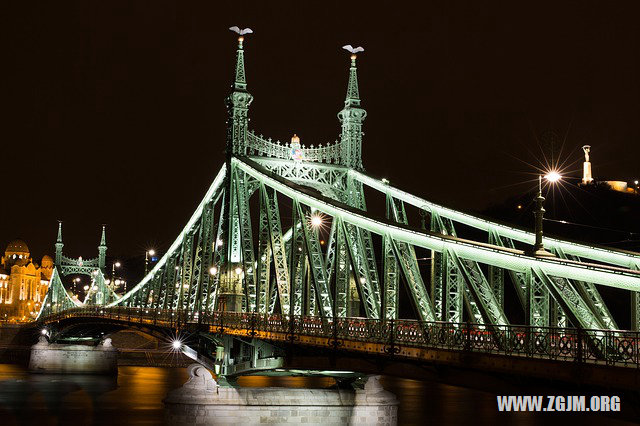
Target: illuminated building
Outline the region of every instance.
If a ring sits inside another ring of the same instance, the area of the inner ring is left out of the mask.
[[[49,285],[54,265],[53,259],[46,255],[42,258],[40,266],[32,261],[28,247],[24,241],[17,239],[9,243],[0,262],[0,320],[7,321],[30,321],[37,315]]]

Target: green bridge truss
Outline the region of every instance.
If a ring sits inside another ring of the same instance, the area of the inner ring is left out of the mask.
[[[304,146],[294,137],[291,144],[274,141],[250,130],[248,114],[253,97],[247,90],[242,36],[238,43],[233,90],[227,98],[228,124],[226,160],[201,202],[173,244],[152,270],[121,299],[110,293],[104,283],[104,233],[98,260],[91,264],[96,290],[85,303],[161,312],[174,311],[191,320],[219,311],[318,317],[323,319],[357,317],[391,320],[399,318],[399,295],[406,292],[419,321],[461,323],[465,321],[495,328],[510,325],[504,307],[504,282],[512,284],[529,326],[614,330],[618,327],[597,289],[602,285],[631,291],[633,328],[639,326],[640,254],[549,238],[542,239],[550,255],[531,254],[535,233],[476,217],[429,202],[366,174],[362,162],[362,128],[367,112],[361,108],[355,55],[351,56],[347,92],[343,109],[337,114],[342,127],[338,142]],[[56,246],[56,271],[40,316],[52,315],[74,306],[59,278],[73,268],[62,254],[61,235]],[[368,213],[364,188],[386,200],[386,216],[380,217]],[[409,217],[422,216],[422,225],[411,224]],[[320,236],[319,226],[329,233],[326,241]],[[426,257],[430,262],[430,268],[421,263]]]

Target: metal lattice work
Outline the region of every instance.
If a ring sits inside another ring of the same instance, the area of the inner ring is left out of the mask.
[[[407,335],[390,337],[402,339],[411,334],[432,344],[430,330],[451,330],[452,335],[459,335],[466,322],[476,324],[477,336],[492,336],[492,350],[505,350],[519,343],[518,326],[511,326],[505,312],[505,280],[509,277],[527,319],[527,332],[542,336],[549,325],[570,325],[587,329],[617,329],[616,323],[596,287],[602,285],[626,290],[635,296],[640,290],[640,255],[544,237],[544,245],[555,253],[543,256],[521,248],[535,242],[533,233],[483,219],[442,207],[364,174],[362,161],[362,126],[367,113],[361,106],[355,55],[350,61],[347,97],[338,117],[341,124],[340,139],[336,143],[318,147],[274,142],[249,130],[248,111],[254,97],[247,91],[243,39],[238,44],[233,91],[227,98],[228,120],[226,160],[204,198],[172,246],[149,273],[119,300],[103,291],[103,297],[91,296],[86,304],[106,305],[113,309],[135,308],[192,321],[217,317],[221,311],[237,311],[258,322],[272,318],[276,328],[290,320],[284,333],[293,333],[297,327],[310,334],[313,327],[321,336],[340,335],[339,325],[362,331],[362,336],[376,336],[376,331],[400,319],[400,290],[406,288],[416,321],[403,323]],[[56,248],[56,271],[40,317],[54,315],[77,306],[64,289],[59,274],[86,268],[91,273],[97,269],[96,286],[103,290],[106,244],[103,235],[98,258],[80,262],[62,255],[61,227]],[[386,219],[368,211],[365,187],[386,199]],[[412,207],[423,213],[423,227],[413,226],[409,218]],[[316,228],[308,218],[320,214],[329,230]],[[484,235],[481,242],[461,236],[470,229]],[[363,331],[349,317],[363,316],[362,323],[372,327]],[[605,334],[589,333],[590,343]],[[416,253],[431,253],[430,258],[418,258]],[[431,261],[430,268],[421,267],[420,261]],[[560,338],[565,331],[554,333],[549,339]],[[427,213],[432,224],[425,230]],[[293,323],[303,317],[309,324]],[[640,319],[638,302],[633,310]]]

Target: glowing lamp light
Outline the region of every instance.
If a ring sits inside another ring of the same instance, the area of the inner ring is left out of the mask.
[[[240,275],[242,272],[242,268],[240,267],[238,267],[235,269],[235,273],[238,275]]]
[[[120,262],[116,262],[115,265],[115,267],[119,268],[121,265],[121,263]]]
[[[310,220],[312,226],[316,228],[321,226],[323,224],[323,220],[321,216],[317,215],[313,215]]]
[[[556,171],[551,171],[544,176],[544,177],[548,182],[553,183],[558,182],[563,177]]]
[[[89,290],[89,286],[87,285],[86,285],[82,288],[86,291]]]
[[[218,268],[214,266],[209,269],[209,273],[212,275],[216,275],[218,271],[217,269]]]
[[[178,350],[182,347],[182,342],[179,340],[173,340],[172,345],[173,349]]]
[[[42,336],[43,335],[47,335],[48,333],[47,329],[45,328],[44,327],[41,331]]]
[[[148,251],[148,252],[150,256],[154,256],[155,254],[155,250],[151,249]]]

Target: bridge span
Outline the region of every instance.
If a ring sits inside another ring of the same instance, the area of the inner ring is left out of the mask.
[[[481,324],[461,323],[425,322],[410,320],[373,320],[364,318],[324,319],[312,316],[289,316],[226,312],[200,313],[193,317],[174,311],[150,311],[137,308],[92,306],[67,310],[43,319],[43,325],[53,331],[52,339],[78,334],[79,330],[97,335],[103,330],[135,328],[159,337],[169,344],[167,336],[172,336],[180,342],[185,353],[222,374],[230,376],[287,368],[298,370],[344,370],[365,373],[385,373],[415,378],[419,369],[445,367],[477,370],[488,373],[511,374],[570,382],[577,380],[585,384],[636,389],[638,382],[640,333],[550,327],[542,329],[530,326],[506,326],[490,329]],[[236,352],[235,358],[224,358],[226,336],[236,338],[251,348],[258,348],[252,341],[259,340],[273,344],[277,349],[265,352],[254,350]],[[293,356],[287,356],[292,345],[301,349]],[[217,342],[215,346],[207,345],[207,341]]]
[[[638,385],[640,310],[640,254],[546,237],[542,234],[543,186],[539,188],[536,232],[516,228],[437,205],[366,174],[362,163],[363,123],[368,114],[361,106],[355,53],[351,56],[344,108],[338,113],[341,129],[338,142],[305,146],[295,134],[290,144],[272,140],[249,129],[248,112],[254,97],[248,92],[244,61],[244,37],[240,37],[236,53],[235,75],[231,94],[227,97],[228,117],[225,161],[202,200],[172,245],[149,273],[125,295],[116,295],[105,279],[104,263],[106,248],[104,232],[97,259],[83,263],[63,256],[61,229],[56,244],[56,266],[37,321],[62,331],[87,324],[145,328],[153,332],[173,330],[198,334],[194,356],[208,357],[223,375],[298,365],[304,356],[291,357],[291,348],[313,348],[317,368],[327,365],[323,359],[352,359],[349,369],[365,369],[371,358],[378,365],[447,365],[461,368],[534,375],[608,383],[615,377],[625,386]],[[600,291],[603,286],[621,290],[631,305],[631,331],[619,330],[619,313],[612,313]],[[60,278],[70,271],[86,273],[94,279],[84,303],[70,297]],[[369,211],[367,205],[376,195],[385,207],[383,214]],[[518,311],[525,321],[513,319],[512,311]],[[504,288],[511,285],[510,300]]]

